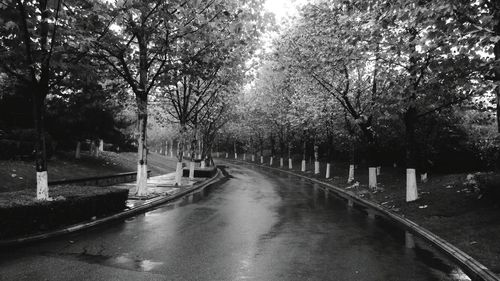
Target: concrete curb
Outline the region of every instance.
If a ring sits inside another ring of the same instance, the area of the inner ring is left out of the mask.
[[[330,190],[353,204],[361,206],[372,210],[382,216],[395,222],[409,231],[428,242],[455,262],[470,276],[473,280],[496,281],[500,281],[500,277],[493,273],[486,267],[459,249],[443,239],[412,221],[407,219],[384,208],[380,205],[360,197],[351,192],[345,190],[328,183],[293,172],[260,164],[246,162],[239,160],[229,160],[229,162],[236,162],[261,167],[286,173],[295,176],[301,177],[318,184],[325,186]]]
[[[49,232],[24,237],[5,240],[0,240],[0,248],[3,247],[15,246],[19,245],[51,238],[58,236],[83,230],[117,220],[127,218],[145,212],[158,206],[182,197],[197,190],[213,184],[220,180],[222,176],[220,169],[217,169],[216,175],[200,184],[196,184],[192,187],[181,191],[175,194],[167,196],[161,196],[143,205],[131,209],[125,210],[119,213],[92,221],[77,224]]]

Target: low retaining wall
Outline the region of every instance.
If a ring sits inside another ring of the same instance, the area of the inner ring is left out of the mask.
[[[107,186],[124,183],[136,181],[137,172],[129,172],[125,173],[122,173],[110,175],[90,177],[77,179],[67,179],[52,181],[49,182],[49,186],[60,185],[72,185],[95,186]],[[148,178],[149,178],[151,171],[148,171]]]
[[[209,178],[213,177],[217,173],[217,169],[214,167],[211,167],[207,168],[195,168],[194,173],[194,177],[197,178]],[[189,170],[188,168],[184,168],[183,171],[183,177],[189,177]]]
[[[5,247],[10,247],[56,237],[62,235],[72,233],[105,224],[110,222],[127,218],[148,211],[166,203],[176,200],[195,191],[211,185],[217,182],[224,177],[218,168],[217,170],[216,168],[214,176],[200,183],[198,183],[191,187],[182,190],[177,193],[167,196],[163,196],[153,199],[142,205],[128,209],[118,213],[102,218],[77,224],[53,231],[35,235],[7,240],[0,240],[0,248]]]

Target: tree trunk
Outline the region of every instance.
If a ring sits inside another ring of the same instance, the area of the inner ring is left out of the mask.
[[[304,172],[306,171],[306,150],[307,146],[306,141],[305,139],[303,142],[303,154],[301,166],[301,171]]]
[[[170,141],[170,157],[174,158],[172,157],[174,157],[173,152],[173,142],[174,142],[172,138]]]
[[[330,134],[329,133],[328,140],[328,158],[325,177],[327,179],[331,177],[331,165],[333,162],[333,136]]]
[[[494,81],[496,85],[496,91],[497,111],[497,121],[498,131],[500,134],[500,67],[498,64],[499,61],[500,63],[500,40],[498,40],[494,45],[493,49],[494,53],[495,60],[498,63],[495,65],[494,74]],[[495,27],[494,28],[494,35],[496,36],[500,36],[500,7],[497,6],[497,10],[494,14],[494,19],[497,23]]]
[[[180,132],[178,141],[177,142],[177,158],[176,171],[175,184],[179,187],[182,183],[183,169],[183,164],[182,166],[183,161],[184,151],[183,152],[184,146],[184,139],[186,130],[186,126],[185,124],[181,124]]]
[[[418,194],[416,178],[417,159],[416,152],[417,146],[415,136],[416,110],[415,106],[410,106],[407,111],[405,115],[406,142],[406,166],[407,170],[406,189],[406,201],[410,202],[418,199]]]
[[[34,124],[36,133],[35,152],[36,177],[37,179],[37,194],[36,198],[39,200],[45,200],[49,199],[48,179],[45,136],[44,111],[45,107],[44,98],[44,93],[42,93],[40,89],[33,89],[33,108]]]
[[[191,142],[190,149],[190,159],[189,174],[189,178],[190,180],[194,180],[195,161],[195,156],[196,154],[195,149],[197,141],[196,140],[196,134],[194,134]]]
[[[137,183],[136,192],[135,192],[137,196],[148,196],[147,181],[147,144],[146,140],[147,132],[147,98],[144,94],[136,99],[138,107],[138,136],[137,175]]]
[[[320,173],[319,153],[319,147],[316,142],[316,139],[314,142],[314,160],[314,174],[317,175]]]
[[[293,168],[293,164],[291,156],[291,149],[292,145],[291,142],[288,142],[288,168],[291,170]]]
[[[351,138],[352,143],[351,144],[350,157],[350,161],[348,177],[348,183],[352,183],[354,181],[355,171],[355,144],[353,139]]]
[[[238,159],[237,150],[236,140],[233,144],[234,152],[234,158],[237,159]]]

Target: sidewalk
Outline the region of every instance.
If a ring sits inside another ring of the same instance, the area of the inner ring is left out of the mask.
[[[175,172],[167,174],[148,178],[147,183],[149,196],[146,198],[139,198],[133,194],[136,184],[135,182],[125,183],[113,186],[113,187],[124,188],[129,189],[129,198],[126,204],[129,209],[147,204],[156,200],[161,197],[172,196],[182,191],[192,187],[196,184],[207,179],[204,178],[195,178],[194,180],[190,180],[187,178],[182,178],[181,186],[175,186]]]

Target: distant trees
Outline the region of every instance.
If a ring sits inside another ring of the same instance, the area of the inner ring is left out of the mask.
[[[308,136],[314,144],[323,143],[329,148],[331,158],[334,150],[340,150],[345,155],[354,155],[353,148],[362,151],[370,169],[370,186],[376,189],[376,167],[385,162],[405,160],[407,171],[407,202],[418,199],[416,169],[425,181],[427,170],[442,147],[440,142],[452,141],[451,130],[464,139],[457,115],[464,110],[471,116],[470,106],[480,103],[488,104],[489,95],[500,88],[498,84],[491,83],[498,74],[498,57],[495,52],[500,49],[498,31],[498,4],[494,1],[419,1],[415,2],[394,0],[350,1],[322,0],[304,6],[297,21],[280,34],[272,54],[261,65],[261,71],[266,73],[265,78],[257,79],[249,95],[256,98],[251,101],[258,105],[260,97],[266,97],[272,112],[287,112],[284,119],[265,110],[259,115],[264,125],[260,132],[275,131],[276,122],[292,125],[287,127],[295,136]],[[273,85],[287,85],[288,91],[282,91]],[[288,136],[288,140],[300,146],[298,140]],[[283,94],[288,103],[278,103]],[[312,148],[309,153],[318,151]]]

